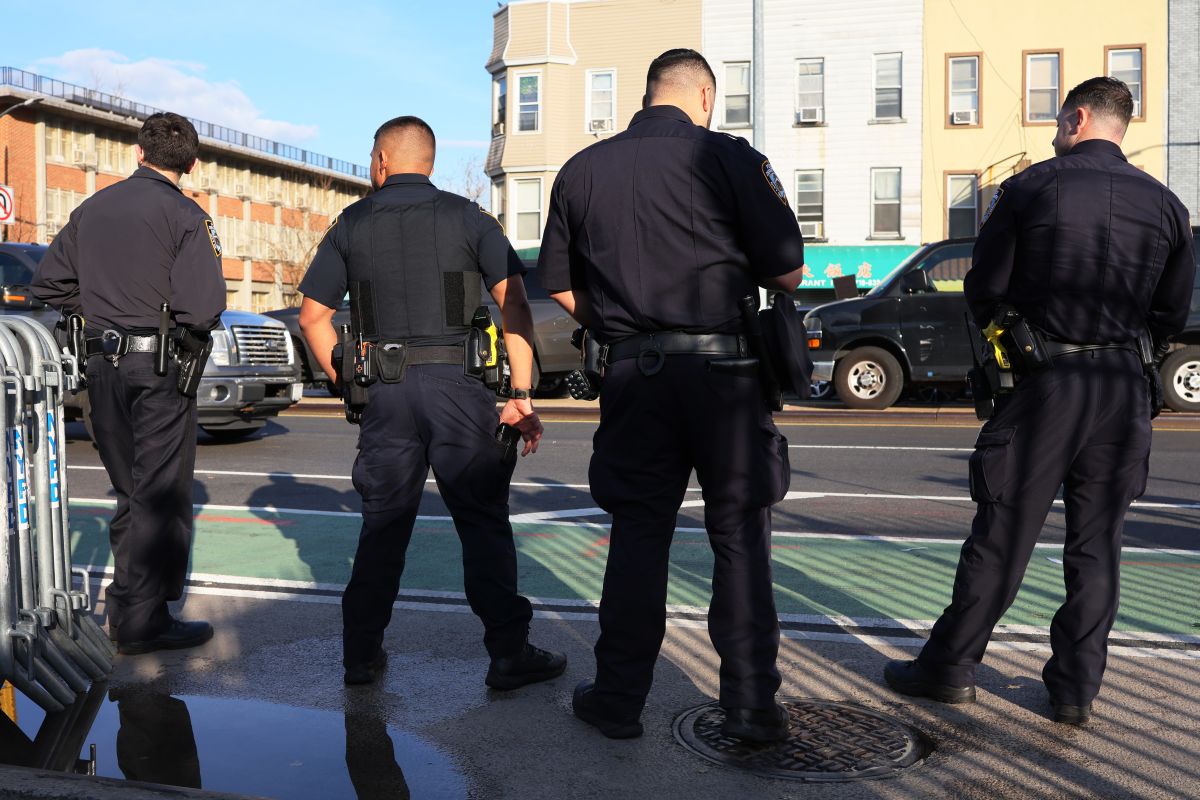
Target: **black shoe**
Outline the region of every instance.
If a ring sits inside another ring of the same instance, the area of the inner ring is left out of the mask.
[[[976,698],[975,686],[956,686],[936,681],[929,671],[916,660],[903,661],[894,660],[888,662],[884,670],[884,679],[890,687],[901,694],[920,697],[927,697],[936,701],[951,704],[957,704],[974,702]]]
[[[1054,722],[1072,725],[1082,725],[1090,720],[1092,707],[1090,702],[1082,706],[1071,705],[1065,704],[1052,700],[1052,718]]]
[[[785,707],[777,703],[772,709],[725,708],[726,716],[721,729],[723,736],[761,743],[780,741],[787,737],[790,717]]]
[[[344,684],[349,685],[363,685],[373,683],[386,666],[388,656],[386,651],[381,649],[377,655],[370,661],[364,664],[346,665],[344,675]]]
[[[173,618],[167,629],[156,637],[148,640],[118,643],[118,652],[125,655],[143,654],[159,650],[184,649],[198,646],[210,640],[214,633],[211,625],[205,621],[195,621],[187,622]]]
[[[529,684],[547,680],[560,676],[565,670],[567,660],[564,654],[546,651],[525,643],[522,650],[514,656],[492,658],[485,680],[486,685],[494,689],[503,690],[512,690]]]
[[[640,737],[643,732],[643,726],[637,717],[619,717],[604,708],[595,696],[594,679],[589,679],[580,683],[574,691],[572,702],[573,711],[576,717],[599,730],[605,736],[612,739],[627,739]]]

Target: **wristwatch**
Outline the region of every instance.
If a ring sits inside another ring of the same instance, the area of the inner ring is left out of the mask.
[[[509,394],[510,399],[531,399],[531,389],[523,389],[511,388]]]

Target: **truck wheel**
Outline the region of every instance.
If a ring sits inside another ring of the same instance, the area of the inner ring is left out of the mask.
[[[892,406],[899,397],[904,385],[903,372],[896,358],[885,350],[877,347],[863,347],[852,351],[837,362],[834,374],[834,385],[838,396],[847,407],[858,409],[884,409]]]
[[[1181,412],[1200,412],[1200,346],[1192,345],[1170,352],[1163,362],[1160,370],[1163,386],[1165,404],[1171,409]]]

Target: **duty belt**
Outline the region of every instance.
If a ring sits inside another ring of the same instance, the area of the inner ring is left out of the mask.
[[[378,349],[386,351],[403,348],[407,350],[405,361],[408,366],[428,364],[463,364],[465,349],[463,345],[408,345],[402,342],[394,341],[382,341],[375,345]]]
[[[132,352],[157,353],[157,335],[134,335],[124,334],[111,329],[103,332],[102,336],[86,338],[85,343],[86,356],[102,355],[118,358]]]
[[[1092,351],[1109,350],[1125,350],[1136,353],[1138,352],[1133,344],[1078,344],[1051,340],[1047,339],[1044,343],[1047,352],[1051,358],[1057,358],[1075,353]]]
[[[732,334],[692,334],[680,332],[657,332],[633,335],[607,345],[604,355],[604,364],[610,364],[622,360],[637,359],[639,370],[646,375],[656,374],[661,369],[667,355],[690,355],[741,356],[747,353],[745,338]]]

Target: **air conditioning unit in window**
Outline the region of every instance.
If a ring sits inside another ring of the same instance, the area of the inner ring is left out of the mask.
[[[973,125],[977,124],[977,112],[974,110],[958,110],[951,113],[951,125]]]
[[[500,136],[505,134],[505,122],[497,122],[493,124],[492,135],[495,136]]]
[[[816,124],[822,122],[823,118],[823,109],[820,107],[802,107],[796,111],[795,119],[797,124]]]
[[[239,244],[235,249],[235,256],[239,258],[249,258],[252,256],[251,249],[248,245]]]
[[[611,132],[613,128],[613,120],[610,118],[605,118],[603,119],[592,119],[589,123],[589,132],[594,133]]]
[[[268,202],[275,203],[281,203],[283,198],[280,192],[272,191],[268,191],[266,195]]]
[[[47,239],[51,239],[59,233],[61,226],[57,223],[46,223],[46,233]]]
[[[800,221],[799,226],[801,234],[804,239],[820,239],[824,238],[824,230],[822,221]]]
[[[75,149],[72,153],[72,164],[79,167],[85,167],[94,166],[96,162],[95,153],[89,153],[83,149]]]
[[[213,186],[211,177],[204,175],[200,175],[197,181],[199,188],[204,189],[209,189]]]
[[[248,199],[249,193],[245,184],[235,184],[234,189],[234,195],[242,199]]]

